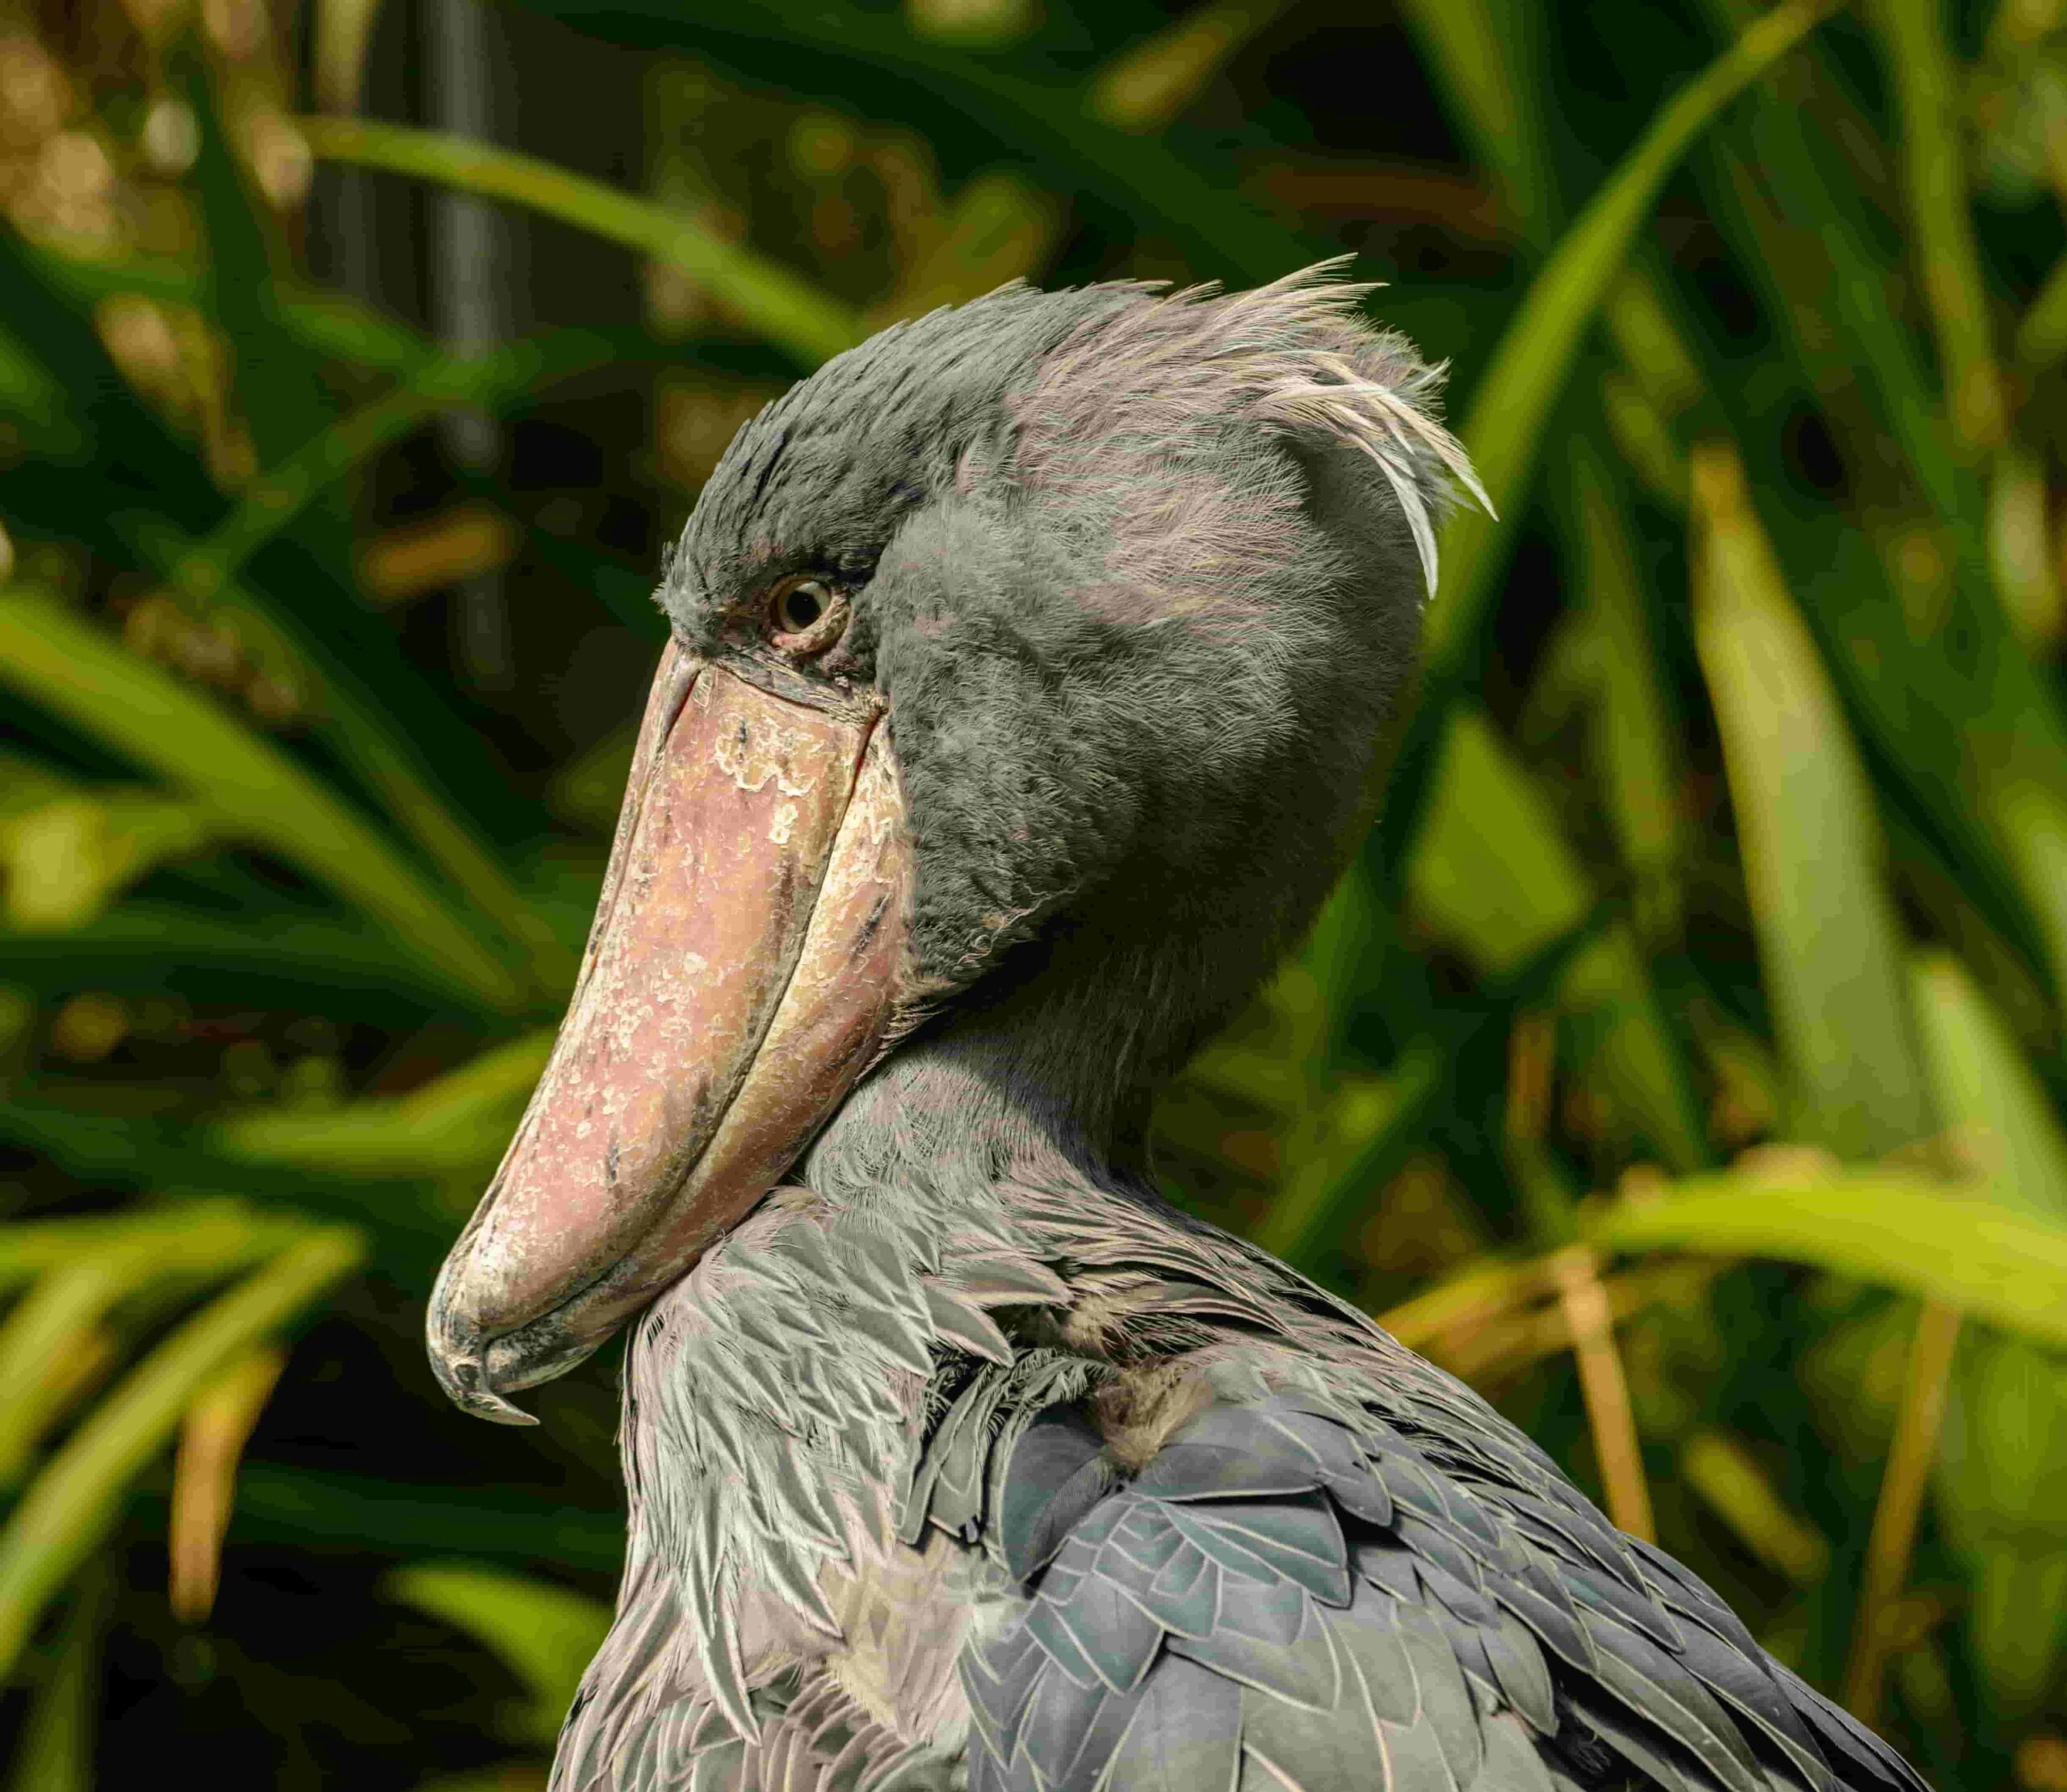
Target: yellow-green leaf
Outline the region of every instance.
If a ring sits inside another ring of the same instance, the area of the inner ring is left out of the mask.
[[[361,1177],[424,1177],[490,1170],[505,1148],[552,1047],[552,1033],[539,1030],[505,1043],[402,1097],[367,1097],[334,1110],[312,1113],[281,1108],[260,1109],[220,1121],[208,1130],[212,1148],[241,1160]]]
[[[1545,426],[1591,321],[1622,270],[1637,230],[1673,168],[1720,110],[1795,44],[1829,10],[1826,4],[1789,0],[1750,25],[1731,48],[1668,101],[1553,252],[1505,332],[1472,394],[1461,438],[1500,514],[1461,508],[1449,523],[1443,545],[1448,576],[1428,614],[1428,655],[1437,669],[1453,671],[1470,648],[1522,508],[1520,500],[1544,438]]]
[[[1660,1198],[1616,1203],[1583,1222],[1586,1236],[1602,1248],[1637,1253],[1671,1249],[1728,1257],[1759,1257],[1818,1266],[1859,1280],[1942,1301],[2008,1330],[2052,1344],[2067,1345],[2067,1228],[2019,1215],[1927,1177],[1889,1170],[1860,1170],[1798,1180],[1755,1180],[1738,1173],[1686,1178]]]
[[[1884,853],[1869,785],[1816,646],[1785,589],[1731,447],[1711,442],[1696,449],[1692,476],[1696,522],[1694,613],[1696,645],[1720,727],[1744,870],[1768,998],[1799,1107],[1801,1134],[1848,1158],[1869,1158],[1898,1148],[1933,1130],[1912,1043],[1901,931],[1883,880]]]
[[[514,977],[394,848],[363,818],[275,746],[208,697],[160,668],[140,660],[59,603],[19,586],[0,593],[0,678],[103,745],[153,771],[206,806],[242,837],[294,862],[385,928],[399,952],[415,959],[437,980],[494,1007],[509,1007],[519,998]]]
[[[199,1387],[241,1351],[284,1324],[358,1263],[363,1253],[358,1234],[345,1228],[313,1230],[244,1282],[182,1323],[103,1400],[35,1479],[0,1533],[0,1671],[12,1668],[44,1604],[99,1543],[115,1518],[128,1483],[170,1437],[188,1401]]]
[[[864,334],[860,319],[841,301],[754,250],[719,236],[693,216],[669,210],[532,157],[438,132],[358,120],[310,117],[299,124],[317,157],[411,175],[534,210],[678,267],[742,321],[809,367],[856,344]]]

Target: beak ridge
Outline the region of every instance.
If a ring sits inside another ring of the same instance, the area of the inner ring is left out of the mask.
[[[442,1271],[429,1313],[429,1349],[442,1385],[463,1408],[502,1422],[527,1421],[503,1394],[564,1372],[682,1274],[776,1181],[874,1057],[906,1001],[908,853],[894,762],[878,712],[849,716],[780,699],[671,644],[655,681],[582,973],[547,1070],[499,1171]]]

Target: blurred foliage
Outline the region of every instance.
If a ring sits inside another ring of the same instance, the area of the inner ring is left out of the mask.
[[[461,0],[4,0],[0,36],[0,1636],[13,1784],[61,1792],[201,1761],[218,1786],[538,1786],[553,1724],[603,1620],[620,1546],[608,1366],[542,1390],[535,1432],[467,1426],[438,1399],[418,1346],[422,1297],[538,1076],[593,899],[660,625],[649,576],[734,427],[789,379],[875,326],[1019,277],[1261,279],[1345,249],[1389,287],[1372,309],[1455,365],[1453,408],[1499,511],[1452,523],[1422,687],[1401,727],[1383,819],[1302,954],[1168,1096],[1159,1127],[1172,1194],[1283,1253],[1490,1394],[1632,1528],[1652,1530],[1730,1597],[1767,1645],[1883,1727],[1944,1785],[2067,1790],[2067,15],[2057,0],[1552,7],[1544,0],[1208,0],[1205,2],[527,0],[505,11],[514,148],[401,123],[413,32]],[[435,191],[494,201],[534,252],[522,329],[480,353],[448,352],[367,263],[431,267]],[[457,638],[463,593],[506,607],[519,676],[476,676]],[[441,420],[493,419],[500,458],[453,453]]]

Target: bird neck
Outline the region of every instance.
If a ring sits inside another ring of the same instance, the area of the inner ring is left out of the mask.
[[[842,1189],[891,1186],[966,1201],[995,1186],[1017,1181],[1126,1186],[1146,1177],[1145,1115],[1151,1091],[1126,1086],[1126,1066],[1116,1064],[1098,1034],[1078,1034],[1065,1013],[1014,1004],[945,1018],[901,1046],[857,1088],[823,1131],[805,1160],[803,1181],[834,1198]]]
[[[1203,1039],[1232,1016],[1283,948],[1281,928],[1260,929],[1250,906],[1224,904],[1232,920],[1207,926],[1172,901],[1059,930],[1029,945],[903,1043],[852,1093],[806,1157],[803,1181],[823,1192],[861,1184],[970,1191],[982,1185],[1030,1179],[1082,1182],[1126,1196],[1150,1190],[1148,1122],[1155,1097]]]

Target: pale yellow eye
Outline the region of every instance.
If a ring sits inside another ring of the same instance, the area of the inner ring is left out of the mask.
[[[845,632],[849,608],[845,596],[821,579],[799,575],[780,582],[769,596],[768,610],[769,626],[774,644],[790,653],[816,653],[833,644]]]
[[[803,633],[814,627],[831,606],[831,594],[820,581],[806,580],[788,585],[777,598],[776,615],[778,627],[786,633]]]

